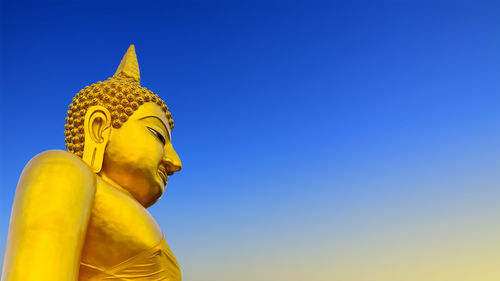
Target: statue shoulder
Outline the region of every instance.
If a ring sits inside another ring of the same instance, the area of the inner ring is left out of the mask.
[[[96,187],[96,176],[84,162],[77,157],[65,151],[52,150],[41,153],[31,159],[24,169],[16,190],[12,209],[7,246],[4,263],[2,280],[77,280],[80,254],[84,243],[86,230],[91,213]]]
[[[86,177],[93,177],[94,174],[83,160],[69,152],[60,150],[49,150],[38,154],[29,161],[25,168],[36,168],[49,169],[62,168],[65,170],[71,170],[80,175]]]
[[[80,186],[93,192],[95,191],[96,176],[86,164],[78,157],[66,151],[58,150],[50,150],[41,153],[32,158],[25,167],[21,176],[20,182],[27,182],[32,183],[34,181],[55,187],[67,184],[76,188]]]

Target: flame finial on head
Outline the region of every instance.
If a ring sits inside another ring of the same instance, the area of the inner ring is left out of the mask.
[[[140,82],[140,74],[138,62],[136,54],[134,45],[132,44],[131,44],[126,53],[122,59],[120,64],[116,72],[113,76],[114,77],[121,73],[125,74],[127,76],[132,78],[138,82]]]

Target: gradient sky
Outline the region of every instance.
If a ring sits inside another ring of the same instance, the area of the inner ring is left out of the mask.
[[[176,122],[172,140],[185,168],[171,178],[165,196],[150,210],[162,228],[166,238],[181,265],[184,281],[304,280],[309,281],[479,281],[500,280],[500,3],[496,1],[387,1],[187,1],[106,1],[46,1],[42,4],[23,1],[2,1],[0,24],[1,158],[0,253],[5,251],[10,211],[17,181],[25,164],[37,153],[50,149],[64,149],[64,120],[70,99],[83,87],[112,76],[128,46],[135,43],[141,71],[141,84],[158,94],[168,103]]]

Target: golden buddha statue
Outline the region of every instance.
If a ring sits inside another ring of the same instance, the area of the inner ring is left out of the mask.
[[[2,277],[3,281],[135,280],[161,280],[176,281],[181,280],[179,265],[165,241],[161,230],[146,208],[155,203],[164,192],[169,176],[181,169],[181,162],[171,144],[171,133],[173,121],[166,105],[157,95],[140,86],[140,76],[134,46],[130,45],[113,78],[86,87],[77,94],[70,105],[65,127],[66,147],[69,152],[56,150],[46,151],[34,157],[24,169],[18,184],[14,200]]]

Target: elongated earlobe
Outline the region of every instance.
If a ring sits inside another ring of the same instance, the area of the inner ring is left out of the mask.
[[[111,130],[111,117],[108,109],[102,106],[93,106],[87,109],[84,122],[84,129],[85,141],[84,146],[83,161],[90,166],[94,173],[99,173],[102,167],[105,149],[108,142]]]

